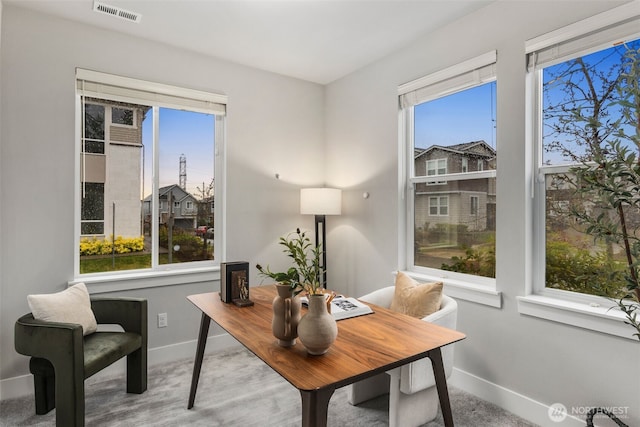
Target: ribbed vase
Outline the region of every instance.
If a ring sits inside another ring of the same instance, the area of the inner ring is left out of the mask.
[[[308,311],[300,320],[298,327],[298,335],[302,343],[306,348],[308,353],[312,355],[321,355],[326,353],[337,337],[338,331],[336,321],[332,315],[328,312],[325,295],[309,295],[309,307]]]
[[[300,320],[301,303],[299,297],[293,296],[293,292],[289,285],[279,284],[275,284],[278,293],[275,297],[272,305],[273,309],[272,328],[273,335],[278,339],[278,345],[285,347],[289,347],[295,345],[298,334],[298,324]]]

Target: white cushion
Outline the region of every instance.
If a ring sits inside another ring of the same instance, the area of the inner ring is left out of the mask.
[[[91,305],[89,295],[86,287],[84,283],[79,283],[63,291],[52,294],[46,294],[28,295],[28,304],[35,319],[54,322],[80,324],[83,329],[83,335],[87,335],[96,331],[97,327],[97,323],[94,314],[91,309]]]

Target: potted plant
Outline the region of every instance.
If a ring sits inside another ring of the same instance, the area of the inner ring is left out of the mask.
[[[285,272],[272,272],[267,265],[265,269],[258,263],[256,267],[262,276],[271,278],[279,283],[289,285],[295,296],[304,291],[307,295],[324,294],[324,289],[321,285],[319,279],[323,271],[320,265],[321,250],[320,245],[313,248],[310,239],[306,236],[306,232],[301,232],[298,227],[295,233],[291,233],[279,239],[279,244],[285,247],[284,251],[293,261],[294,265]]]
[[[290,233],[286,236],[279,239],[280,245],[284,246],[284,251],[293,261],[293,265],[285,272],[272,272],[267,265],[265,269],[258,263],[256,267],[262,276],[269,277],[288,289],[294,301],[299,293],[305,292],[308,299],[309,310],[299,321],[297,325],[297,334],[310,355],[320,355],[325,354],[337,336],[337,328],[336,321],[327,309],[325,290],[319,281],[323,270],[320,265],[321,250],[320,246],[312,246],[310,239],[298,228],[295,233]],[[287,331],[287,320],[293,317],[287,309],[287,304],[281,304],[279,300],[283,297],[279,288],[279,294],[274,300],[274,318],[272,322],[274,336],[280,333],[282,323]]]

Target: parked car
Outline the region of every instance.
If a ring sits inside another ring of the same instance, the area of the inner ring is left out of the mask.
[[[198,226],[195,231],[196,235],[199,236],[204,237],[205,233],[207,233],[207,226]]]

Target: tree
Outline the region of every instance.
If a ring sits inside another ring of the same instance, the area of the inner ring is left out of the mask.
[[[576,196],[571,202],[569,211],[586,234],[606,245],[607,264],[614,266],[605,276],[609,282],[619,280],[621,270],[627,283],[621,295],[607,283],[595,286],[597,293],[610,297],[615,295],[618,307],[625,313],[627,320],[638,332],[634,334],[640,340],[640,322],[636,316],[640,311],[640,122],[640,42],[622,47],[625,51],[617,53],[619,60],[612,58],[617,49],[610,50],[608,55],[602,55],[599,62],[589,63],[582,58],[567,62],[565,67],[546,84],[562,84],[564,97],[545,110],[551,142],[544,147],[550,152],[556,152],[576,165],[561,178],[571,185]],[[614,258],[614,250],[621,247],[625,260],[619,261]]]

